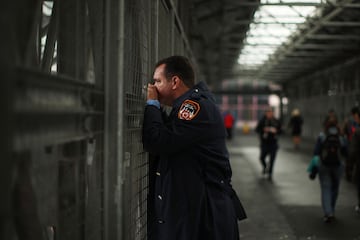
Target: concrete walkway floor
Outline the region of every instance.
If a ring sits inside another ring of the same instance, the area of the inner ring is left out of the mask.
[[[306,170],[308,163],[312,157],[313,145],[316,140],[303,142],[300,150],[295,150],[292,145],[290,137],[282,136],[280,140],[280,146],[274,168],[273,181],[270,182],[262,176],[259,158],[259,142],[257,136],[253,134],[247,135],[237,134],[228,144],[233,173],[233,186],[238,193],[249,218],[239,223],[240,235],[241,240],[276,240],[280,239],[299,240],[360,240],[360,215],[355,214],[354,207],[357,202],[355,184],[347,182],[343,177],[336,209],[336,221],[331,223],[324,223],[322,219],[323,215],[320,197],[320,189],[318,177],[313,181],[309,179]]]

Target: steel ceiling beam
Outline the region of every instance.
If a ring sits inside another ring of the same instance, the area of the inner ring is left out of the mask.
[[[325,44],[304,44],[296,46],[295,45],[295,49],[315,49],[331,51],[346,50],[359,49],[360,46],[353,45],[335,44],[329,44],[323,43]]]
[[[359,35],[343,34],[345,35],[340,34],[336,35],[330,34],[315,34],[307,36],[308,39],[325,40],[360,40],[360,36]]]
[[[257,43],[251,44],[247,43],[246,45],[251,46],[257,46],[272,47],[278,47],[279,45],[278,44],[264,43]]]
[[[320,19],[313,20],[307,23],[307,32],[305,33],[298,32],[296,38],[291,45],[282,45],[276,53],[264,64],[259,73],[258,78],[262,78],[266,73],[268,71],[275,66],[281,61],[286,58],[287,55],[303,44],[306,40],[308,36],[313,35],[319,31],[323,27],[323,23],[329,21],[341,13],[345,9],[342,7],[338,7]],[[350,4],[352,0],[343,0],[342,5]]]
[[[241,25],[247,25],[251,23],[253,24],[257,24],[272,25],[293,25],[302,24],[298,22],[276,22],[275,18],[274,21],[275,22],[265,22],[259,21],[243,20],[236,20],[234,23]]]
[[[330,53],[322,52],[313,52],[315,53],[309,52],[293,52],[295,53],[288,54],[288,56],[290,59],[293,58],[297,58],[301,59],[308,58],[319,58],[334,57],[334,52]],[[343,54],[340,56],[346,56],[350,54],[348,54]],[[336,53],[336,56],[338,56],[338,53]]]
[[[233,6],[275,6],[304,7],[308,7],[313,6],[315,7],[328,5],[329,3],[308,2],[299,2],[293,1],[295,2],[267,2],[263,3],[251,2],[244,2],[232,3]],[[331,5],[336,7],[351,8],[360,8],[360,3],[330,3]]]
[[[297,1],[291,2],[269,2],[261,3],[253,1],[254,2],[240,2],[240,1],[236,3],[232,3],[233,6],[298,6],[302,7],[315,6],[323,5],[322,3],[314,2],[295,2]]]
[[[360,27],[360,22],[352,21],[353,22],[347,21],[325,21],[327,22],[323,22],[320,24],[324,26],[335,27]]]
[[[51,68],[54,61],[55,46],[57,38],[59,19],[58,10],[59,12],[59,2],[54,0],[54,4],[52,10],[52,14],[48,24],[46,26],[47,30],[45,46],[44,47],[44,51],[42,60],[41,65],[42,70],[47,72],[51,72]]]

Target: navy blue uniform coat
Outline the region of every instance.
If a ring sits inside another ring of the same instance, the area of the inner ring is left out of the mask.
[[[235,240],[239,239],[237,219],[244,219],[246,216],[238,199],[230,184],[232,174],[225,142],[225,130],[221,115],[215,104],[212,96],[207,89],[205,84],[201,82],[176,100],[168,119],[164,119],[161,110],[151,105],[146,106],[144,115],[143,134],[143,143],[146,150],[157,157],[156,166],[152,167],[155,172],[150,171],[150,180],[154,179],[154,186],[150,186],[149,205],[151,215],[149,219],[149,239],[154,240]],[[190,109],[187,113],[191,112],[196,114],[188,120],[183,119],[179,112],[190,99]]]

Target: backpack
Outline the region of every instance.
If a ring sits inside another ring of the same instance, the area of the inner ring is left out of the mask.
[[[321,156],[320,155],[321,160],[324,165],[338,165],[340,162],[340,154],[341,144],[340,137],[338,131],[336,127],[331,127],[323,139],[322,145]]]

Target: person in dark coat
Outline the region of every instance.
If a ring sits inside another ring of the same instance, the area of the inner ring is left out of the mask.
[[[258,123],[255,130],[259,135],[260,139],[260,160],[263,168],[262,172],[264,175],[268,173],[268,180],[272,182],[273,168],[278,148],[278,136],[281,132],[281,125],[278,119],[274,117],[272,108],[269,107],[266,111],[264,116]],[[268,163],[267,165],[266,158],[268,154],[270,157],[269,165]]]
[[[145,150],[158,158],[156,170],[155,174],[154,189],[149,198],[153,198],[154,216],[150,217],[153,221],[147,237],[151,240],[198,240],[202,239],[213,240],[235,240],[239,239],[238,225],[237,220],[246,218],[245,213],[237,196],[231,185],[232,172],[225,141],[226,133],[222,117],[212,97],[204,82],[194,85],[194,71],[188,59],[181,56],[173,56],[157,62],[153,76],[155,84],[148,84],[147,101],[144,114],[143,131],[143,143]],[[160,104],[173,107],[167,118],[162,113]]]

